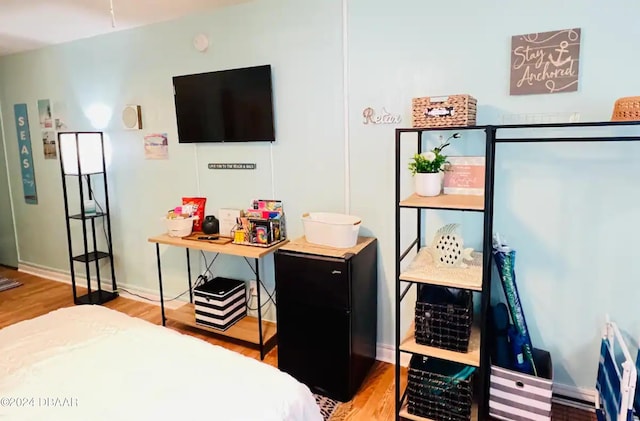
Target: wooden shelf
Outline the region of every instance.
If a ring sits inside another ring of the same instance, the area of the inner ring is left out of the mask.
[[[357,254],[372,242],[376,240],[376,238],[359,236],[355,246],[348,248],[338,248],[310,243],[306,240],[305,236],[292,240],[287,244],[283,246],[278,250],[283,251],[287,251],[331,257],[344,258],[351,254]]]
[[[469,342],[468,353],[457,352],[429,346],[421,345],[416,342],[415,335],[415,327],[413,322],[407,335],[400,345],[400,350],[404,352],[442,359],[476,367],[480,367],[480,348],[481,330],[478,324],[473,325]]]
[[[175,310],[165,309],[165,315],[167,319],[173,321],[220,335],[237,339],[254,344],[259,344],[258,320],[254,317],[246,316],[231,327],[225,331],[220,330],[196,324],[195,318],[194,305],[189,303]],[[272,338],[276,335],[277,329],[275,323],[267,321],[262,321],[263,331],[263,343],[267,343]]]
[[[163,234],[148,239],[149,242],[201,250],[208,252],[225,254],[251,258],[261,258],[273,252],[284,245],[288,243],[288,240],[284,240],[270,247],[261,247],[245,245],[240,245],[231,243],[223,244],[217,244],[204,241],[192,240],[188,240],[177,237],[172,237],[167,234]]]
[[[415,208],[438,209],[460,210],[477,211],[484,211],[484,196],[464,195],[446,195],[442,194],[434,197],[423,197],[413,193],[411,196],[399,202],[399,207]]]
[[[415,415],[409,413],[408,408],[408,404],[406,401],[402,406],[399,413],[401,418],[414,421],[435,421],[428,418],[422,417]],[[478,405],[474,402],[472,406],[472,410],[471,419],[476,421],[480,419],[478,419]]]
[[[423,247],[405,270],[399,276],[400,280],[458,288],[480,291],[482,290],[482,253],[476,252],[472,254],[474,260],[467,262],[468,268],[459,268],[437,267],[434,265],[432,257],[427,248]]]

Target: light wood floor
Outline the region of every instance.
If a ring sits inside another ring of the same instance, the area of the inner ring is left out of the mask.
[[[72,290],[70,285],[45,279],[0,267],[0,276],[5,276],[22,282],[24,286],[0,292],[0,328],[45,314],[56,309],[73,305]],[[351,402],[352,406],[346,419],[356,421],[388,421],[394,419],[394,370],[392,365],[377,361],[358,393]],[[159,325],[161,321],[159,306],[119,297],[105,305],[105,306]],[[218,340],[198,331],[180,327],[169,322],[168,326],[211,343],[219,345],[259,360],[259,351],[239,344]],[[277,367],[277,346],[265,358],[264,362]]]

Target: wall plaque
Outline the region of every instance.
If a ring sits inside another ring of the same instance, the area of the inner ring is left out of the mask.
[[[27,105],[22,103],[14,105],[15,120],[16,126],[22,175],[22,181],[25,200],[26,204],[37,204],[38,202],[35,176],[34,171],[31,142],[28,114]]]
[[[511,68],[510,95],[543,94],[578,91],[579,56],[580,52],[581,32],[580,28],[513,36],[511,50]]]
[[[209,163],[208,166],[209,169],[220,169],[225,170],[230,169],[251,170],[255,170],[257,166],[255,163]]]
[[[403,120],[399,114],[391,114],[383,107],[381,113],[377,113],[372,107],[368,107],[363,110],[363,124],[374,124],[372,125],[381,124],[398,124]]]

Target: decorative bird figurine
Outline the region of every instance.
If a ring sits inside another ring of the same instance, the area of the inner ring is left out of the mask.
[[[459,224],[452,223],[441,227],[435,234],[432,243],[426,250],[431,254],[434,264],[438,267],[464,268],[468,267],[464,260],[470,261],[473,260],[472,253],[474,248],[464,248],[464,241],[462,237],[458,232]]]

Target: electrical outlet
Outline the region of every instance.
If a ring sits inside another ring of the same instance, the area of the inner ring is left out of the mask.
[[[249,280],[249,286],[250,294],[252,297],[256,297],[257,295],[257,287],[256,282],[255,280],[251,280],[250,282]]]

